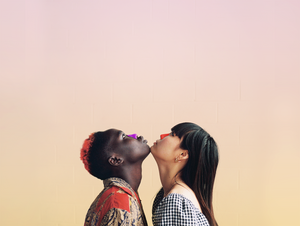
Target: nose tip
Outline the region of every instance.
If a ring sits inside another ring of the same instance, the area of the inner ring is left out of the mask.
[[[160,137],[162,139],[169,135],[170,134],[161,134]]]
[[[131,134],[126,136],[131,137],[133,137],[131,138],[137,139],[137,134]]]

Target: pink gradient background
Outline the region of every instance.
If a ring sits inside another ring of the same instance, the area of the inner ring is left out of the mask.
[[[183,121],[193,121],[207,130],[218,142],[220,149],[220,161],[215,189],[215,214],[220,226],[242,226],[258,225],[271,226],[299,226],[300,198],[300,41],[300,2],[295,0],[208,1],[120,0],[82,0],[68,1],[19,0],[15,1],[0,1],[0,129],[0,170],[0,226],[83,226],[85,215],[92,201],[102,188],[102,182],[86,173],[79,159],[79,153],[83,140],[92,132],[114,127],[129,133],[141,134],[148,139],[150,145],[163,133],[168,132],[173,125]],[[152,200],[160,187],[156,164],[151,155],[144,161],[142,182],[139,191],[150,226]]]

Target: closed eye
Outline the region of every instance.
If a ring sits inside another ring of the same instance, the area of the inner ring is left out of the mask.
[[[126,138],[126,134],[122,131],[120,131],[119,134],[120,139],[122,139]]]

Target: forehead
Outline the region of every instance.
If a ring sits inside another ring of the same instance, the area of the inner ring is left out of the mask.
[[[109,129],[105,131],[104,130],[105,134],[110,135],[116,135],[122,132],[121,130],[115,129],[111,128],[113,129]]]
[[[106,137],[110,140],[111,140],[120,136],[121,133],[124,133],[120,130],[116,129],[109,129],[104,132]]]
[[[104,139],[106,144],[105,146],[108,147],[114,147],[118,142],[118,140],[120,136],[123,132],[121,130],[113,129],[109,129],[105,131],[103,131],[104,135]],[[112,150],[109,148],[105,150],[110,151]]]

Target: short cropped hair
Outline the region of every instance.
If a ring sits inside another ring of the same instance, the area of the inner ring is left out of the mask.
[[[92,175],[102,180],[106,179],[106,178],[110,177],[110,171],[108,165],[108,161],[107,161],[109,157],[108,150],[109,137],[105,136],[104,132],[95,132],[97,133],[92,133],[84,142],[80,152],[80,158],[82,161],[86,170]]]

